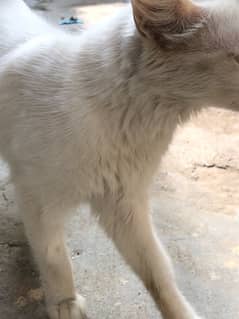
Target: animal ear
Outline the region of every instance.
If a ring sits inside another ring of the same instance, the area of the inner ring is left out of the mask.
[[[154,40],[162,46],[167,47],[172,47],[179,43],[185,43],[202,25],[202,14],[200,8],[191,2],[191,0],[132,0],[133,12],[136,25],[138,30],[143,36]]]

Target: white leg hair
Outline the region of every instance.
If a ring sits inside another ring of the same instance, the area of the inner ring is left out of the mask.
[[[85,319],[86,317],[84,310],[84,298],[76,294],[74,285],[73,276],[70,257],[69,259],[65,243],[64,228],[64,220],[60,218],[56,211],[52,211],[49,213],[41,207],[36,205],[36,201],[26,199],[26,191],[18,201],[18,202],[25,228],[26,233],[30,243],[35,258],[38,264],[45,295],[48,312],[51,319]]]
[[[141,279],[153,298],[162,314],[164,319],[199,319],[199,318],[183,296],[177,287],[169,257],[167,255],[153,228],[147,202],[138,202],[137,204],[130,202],[118,202],[108,198],[102,199],[95,199],[92,206],[94,211],[99,213],[100,222],[108,235],[114,242],[120,252],[130,266]]]

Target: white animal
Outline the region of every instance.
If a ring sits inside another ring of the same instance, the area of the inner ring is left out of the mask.
[[[70,260],[67,254],[64,238],[64,223],[80,203],[89,203],[93,211],[99,215],[99,222],[127,262],[144,283],[165,319],[195,319],[199,318],[177,287],[169,258],[157,237],[151,222],[148,193],[155,171],[171,140],[178,123],[187,120],[191,113],[211,105],[239,110],[239,2],[234,0],[196,4],[188,0],[133,0],[132,5],[121,11],[117,16],[78,36],[68,35],[48,25],[30,11],[21,0],[9,0],[0,2],[1,21],[0,26],[0,152],[10,167],[20,210],[28,237],[40,270],[45,293],[48,312],[51,319],[81,319],[86,318],[82,297],[75,292]]]

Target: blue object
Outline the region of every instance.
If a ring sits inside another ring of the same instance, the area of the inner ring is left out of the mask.
[[[83,21],[81,19],[73,17],[69,17],[71,18],[62,18],[60,22],[58,23],[61,25],[66,25],[79,24],[83,24]]]

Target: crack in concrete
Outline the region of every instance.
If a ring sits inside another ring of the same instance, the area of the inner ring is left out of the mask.
[[[202,168],[215,168],[223,170],[230,170],[235,172],[239,172],[239,169],[235,167],[228,165],[224,164],[226,165],[220,165],[215,163],[209,164],[206,163],[202,164],[197,163],[196,165],[195,163],[195,168],[199,167]]]

